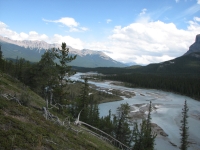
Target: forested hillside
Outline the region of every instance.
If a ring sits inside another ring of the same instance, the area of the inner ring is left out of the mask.
[[[0,51],[0,71],[1,75],[0,82],[0,98],[1,102],[0,109],[0,119],[1,123],[0,130],[0,149],[14,149],[18,148],[29,149],[42,149],[40,148],[49,149],[117,149],[122,146],[132,149],[131,147],[143,145],[147,148],[153,148],[155,136],[152,133],[151,129],[150,118],[141,124],[146,127],[141,131],[136,128],[138,132],[133,132],[130,126],[130,121],[128,116],[130,111],[130,106],[127,104],[123,104],[117,109],[117,113],[113,114],[109,110],[108,115],[100,118],[98,106],[99,100],[95,99],[95,95],[89,93],[90,88],[86,77],[84,83],[75,83],[68,78],[71,75],[75,73],[68,64],[77,57],[68,55],[69,49],[66,48],[66,44],[62,43],[61,50],[53,49],[44,53],[38,63],[31,63],[22,58],[20,58],[14,61],[3,59],[2,51]],[[79,94],[75,94],[74,90],[69,90],[72,84],[79,84]],[[81,122],[90,126],[88,127],[80,127],[79,121],[79,117],[81,118]],[[103,133],[109,134],[109,138],[105,138],[100,134]],[[145,134],[145,136],[137,137],[140,132]],[[145,140],[142,142],[135,141],[135,138]],[[146,140],[148,140],[149,144],[145,146]],[[53,62],[57,58],[59,63]],[[94,129],[98,129],[95,134]],[[112,136],[111,140],[108,139]],[[104,138],[107,142],[103,141]],[[112,143],[115,147],[111,146]]]
[[[25,60],[21,58],[13,63],[12,60],[4,60],[1,52],[0,67],[0,138],[0,149],[70,149],[75,149],[73,150],[82,149],[100,149],[98,150],[105,149],[111,150],[117,149],[110,144],[102,140],[87,132],[82,132],[80,128],[70,123],[69,121],[73,122],[75,118],[72,117],[72,111],[66,108],[67,107],[63,108],[62,102],[57,101],[61,107],[54,102],[47,104],[47,99],[48,92],[44,92],[43,85],[47,84],[46,81],[49,80],[48,76],[45,72],[47,68],[44,70],[40,68],[43,63],[44,66],[44,59],[38,64],[32,64]],[[61,91],[60,89],[55,89],[56,91],[54,94]],[[45,58],[50,58],[48,54],[45,54]],[[49,61],[47,64],[50,66],[50,61],[48,59],[45,61]],[[57,99],[60,100],[59,98],[57,95]],[[43,80],[46,78],[47,80]]]

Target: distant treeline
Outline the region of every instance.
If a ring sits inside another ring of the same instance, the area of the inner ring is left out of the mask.
[[[191,97],[195,99],[200,100],[200,74],[151,74],[137,73],[133,73],[132,74],[128,74],[108,75],[103,77],[103,78],[108,80],[112,80],[125,82],[127,86],[132,87],[150,88],[173,92],[185,95]]]
[[[128,73],[132,73],[133,71],[133,69],[126,68],[110,67],[105,67],[89,68],[79,67],[73,66],[73,69],[77,71],[78,72],[96,72],[104,74],[117,74]]]
[[[199,56],[199,57],[194,57],[193,55],[183,56],[170,61],[168,61],[161,63],[150,64],[146,66],[139,66],[139,65],[128,67],[123,68],[115,67],[101,67],[93,68],[75,67],[76,66],[72,67],[78,72],[87,72],[91,71],[100,73],[105,74],[122,74],[141,73],[162,74],[179,74],[179,75],[183,74],[187,74],[191,75],[196,74],[200,74],[200,53],[194,53]]]

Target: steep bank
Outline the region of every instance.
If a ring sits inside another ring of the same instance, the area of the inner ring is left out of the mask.
[[[71,149],[75,150],[80,149],[98,149],[100,150],[105,149],[112,150],[116,148],[105,142],[97,138],[90,134],[83,132],[76,132],[71,130],[65,126],[60,126],[52,122],[45,119],[43,115],[42,107],[45,106],[45,101],[39,96],[32,91],[17,80],[5,74],[1,73],[0,76],[0,149],[35,149]],[[16,102],[19,98],[20,103]],[[73,128],[76,129],[73,125],[72,123]]]

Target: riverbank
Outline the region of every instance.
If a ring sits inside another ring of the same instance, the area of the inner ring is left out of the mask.
[[[93,100],[97,102],[98,104],[103,103],[117,101],[123,100],[123,96],[125,97],[129,97],[134,95],[131,93],[126,92],[122,92],[118,90],[114,90],[106,88],[100,88],[96,86],[93,84],[89,84],[89,96],[93,98]],[[68,94],[67,98],[70,99],[75,100],[76,97],[80,96],[81,90],[82,85],[83,87],[83,83],[78,81],[77,81],[72,84],[67,85],[66,90],[67,92],[68,90]]]
[[[129,88],[118,84],[122,83],[111,83],[114,81],[107,81],[103,82],[97,82],[89,81],[89,83],[95,86],[100,89],[112,89],[117,90],[117,93],[121,93],[118,91],[124,91],[133,92],[134,96],[128,98],[122,96],[123,100],[113,101],[114,102],[99,103],[99,110],[100,116],[107,116],[110,109],[112,114],[116,114],[117,108],[123,103],[127,103],[134,108],[132,108],[132,111],[135,111],[135,114],[131,114],[136,116],[135,119],[139,121],[139,118],[145,118],[148,110],[149,101],[152,101],[152,105],[155,107],[151,114],[153,124],[157,134],[158,134],[155,141],[155,149],[160,150],[178,150],[180,143],[180,128],[181,114],[183,106],[185,100],[187,100],[188,105],[189,109],[188,117],[189,127],[189,139],[191,142],[189,150],[200,150],[200,134],[196,131],[199,131],[200,122],[199,118],[200,110],[199,111],[200,106],[200,102],[197,101],[189,97],[159,90],[153,89]],[[75,80],[80,80],[80,74],[76,74],[73,78]],[[136,111],[137,109],[141,109],[144,113]],[[169,136],[163,136],[165,132]]]

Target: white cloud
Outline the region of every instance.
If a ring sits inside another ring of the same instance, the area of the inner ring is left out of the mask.
[[[7,37],[13,40],[34,40],[45,41],[49,43],[54,43],[61,44],[62,42],[66,42],[66,44],[73,47],[73,48],[82,49],[83,47],[83,43],[80,39],[71,37],[69,36],[64,36],[56,34],[52,37],[48,37],[48,36],[44,34],[40,34],[35,31],[31,31],[28,33],[23,33],[25,32],[18,33],[14,31],[10,30],[6,24],[2,22],[0,22],[0,35],[4,37]]]
[[[194,17],[194,20],[198,22],[200,22],[200,18],[198,17]]]
[[[89,29],[85,27],[81,27],[77,28],[73,27],[71,28],[70,28],[69,32],[83,32],[88,30]]]
[[[107,24],[113,21],[111,19],[107,19],[106,22]]]
[[[63,42],[66,42],[66,44],[74,48],[79,49],[83,49],[83,45],[84,45],[82,41],[78,38],[74,38],[70,36],[64,36],[56,34],[55,34],[53,38],[51,39],[51,43],[55,43],[60,44]]]
[[[30,31],[29,33],[23,33],[25,32],[18,33],[14,31],[10,30],[6,24],[2,22],[0,22],[0,35],[5,36],[3,37],[7,37],[14,40],[44,40],[44,41],[48,39],[47,35],[43,34],[38,34],[38,33],[34,31]]]
[[[157,56],[141,55],[143,56],[136,56],[136,58],[135,63],[136,61],[139,65],[140,64],[144,65],[149,64],[153,62],[162,62],[168,60],[174,59],[174,57],[171,57],[167,55]]]
[[[55,22],[64,24],[65,25],[69,27],[73,27],[73,26],[77,27],[79,23],[74,20],[76,19],[72,18],[66,17],[65,18],[61,18],[61,19],[55,21]]]
[[[200,4],[200,0],[197,0],[197,4]]]
[[[106,51],[109,53],[113,53],[114,52],[107,50],[110,49],[109,41],[107,42],[94,42],[84,43],[84,48],[88,48],[92,50],[98,50],[103,51],[101,50]]]
[[[177,4],[179,1],[179,0],[175,0]]]
[[[0,28],[6,28],[7,26],[5,23],[1,22],[0,23]]]
[[[141,16],[146,14],[147,9],[145,8],[143,9],[142,9],[141,13],[139,15]]]
[[[188,26],[186,30],[178,29],[174,23],[165,23],[161,21],[153,21],[135,22],[125,27],[117,26],[113,29],[113,33],[109,36],[106,42],[96,43],[91,43],[87,44],[88,48],[96,49],[101,50],[108,50],[107,55],[111,56],[113,59],[124,62],[135,62],[139,64],[144,64],[155,63],[172,59],[180,56],[184,54],[189,48],[189,47],[195,40],[196,35],[200,33],[200,25],[198,22],[199,18],[195,17],[192,21],[188,22]]]
[[[192,15],[200,11],[200,6],[196,4],[188,8],[182,13],[179,15],[179,18],[182,18],[183,17]],[[200,0],[199,0],[199,1],[200,1]]]
[[[77,22],[76,22],[74,18],[67,17],[63,17],[65,18],[62,18],[58,20],[49,20],[43,19],[43,21],[48,22],[61,23],[66,26],[69,27],[76,27],[80,24]]]
[[[134,22],[125,27],[119,26],[115,26],[112,31],[112,34],[108,38],[103,41],[93,42],[89,42],[85,43],[80,39],[65,35],[60,35],[56,34],[52,37],[48,37],[48,36],[44,34],[40,34],[35,31],[31,31],[27,33],[22,32],[20,33],[10,30],[6,24],[0,21],[0,35],[16,40],[43,40],[49,43],[56,43],[60,44],[65,41],[68,45],[78,49],[89,48],[87,49],[106,51],[106,54],[118,61],[127,62],[135,62],[139,64],[143,64],[156,63],[164,61],[178,57],[184,54],[189,48],[189,47],[195,40],[196,35],[200,33],[200,17],[194,17],[193,20],[189,21],[187,29],[180,29],[173,23],[165,23],[161,21],[150,21],[149,19],[141,21]],[[72,30],[88,30],[87,28],[75,27],[76,26],[69,28]]]
[[[30,36],[29,35],[23,32],[22,32],[19,34],[22,39],[26,39]]]
[[[89,29],[85,27],[81,27],[79,28],[83,31],[88,31]]]
[[[73,27],[74,28],[70,28],[69,32],[79,32],[81,31],[77,28]]]
[[[60,23],[65,26],[69,27],[71,29],[68,31],[73,32],[79,32],[88,31],[86,29],[88,28],[84,27],[79,27],[79,23],[74,20],[76,19],[68,17],[63,17],[63,18],[56,20],[52,20],[42,19],[43,21],[48,22]],[[61,27],[63,27],[62,25]]]

